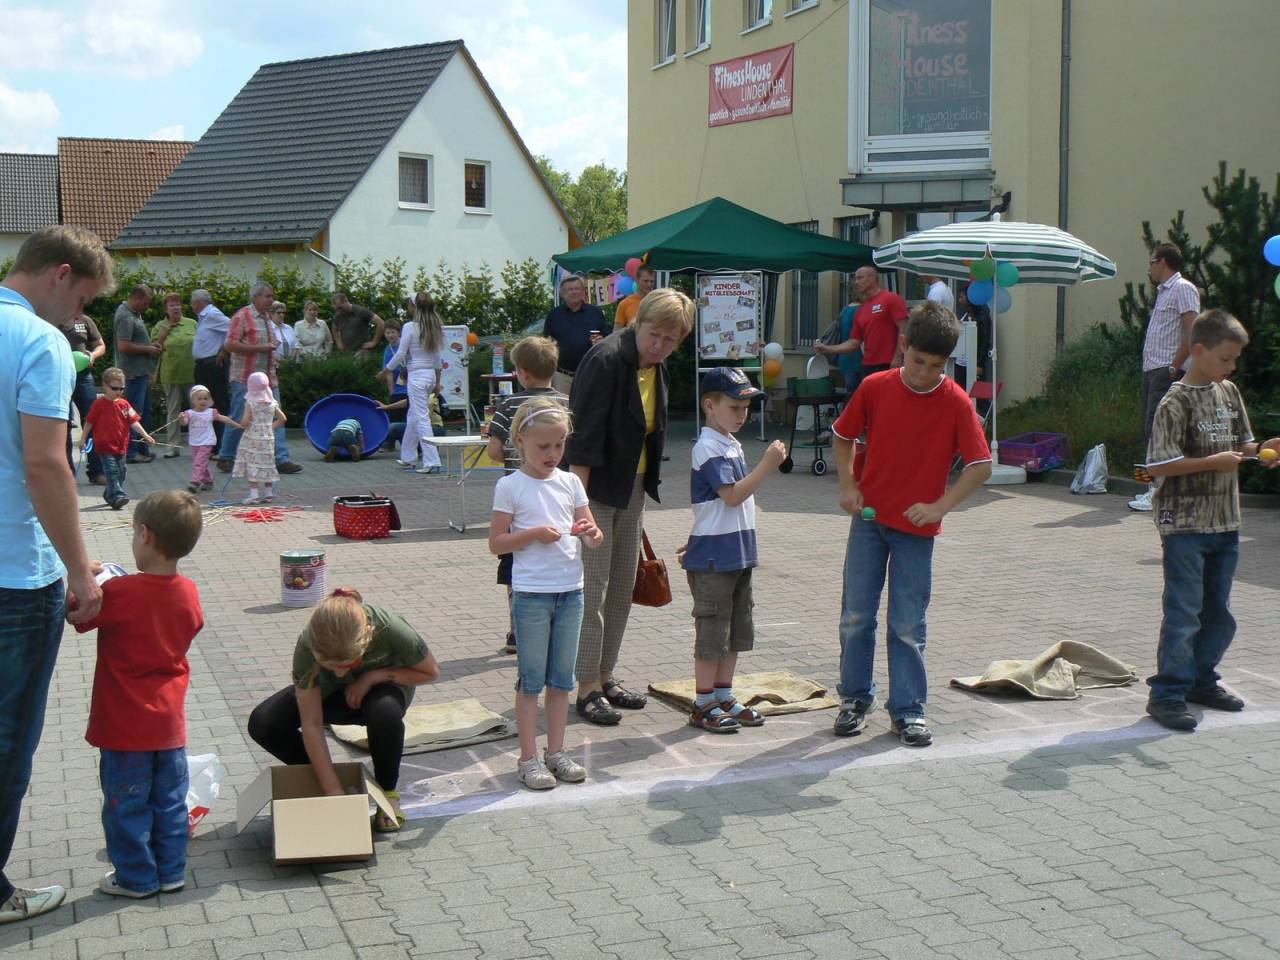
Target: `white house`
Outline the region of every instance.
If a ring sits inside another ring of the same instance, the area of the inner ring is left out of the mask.
[[[260,68],[111,246],[121,254],[207,259],[217,256],[248,274],[257,269],[264,255],[295,255],[327,274],[341,258],[405,259],[410,276],[419,265],[432,270],[442,261],[457,270],[486,263],[496,271],[506,260],[548,262],[552,254],[580,245],[575,229],[462,41],[454,41],[264,65]]]

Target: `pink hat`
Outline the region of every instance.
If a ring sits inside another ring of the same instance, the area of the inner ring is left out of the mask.
[[[255,372],[249,375],[246,386],[246,394],[248,402],[257,403],[275,402],[271,388],[269,379],[265,373]]]

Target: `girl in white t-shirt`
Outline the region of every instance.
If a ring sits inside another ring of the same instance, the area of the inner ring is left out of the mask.
[[[231,422],[214,408],[211,393],[206,387],[197,384],[188,392],[192,407],[178,415],[181,423],[188,427],[188,441],[192,455],[192,471],[188,491],[193,492],[213,489],[213,477],[209,467],[210,458],[217,441],[213,425],[215,420],[226,423]]]
[[[518,771],[521,782],[531,789],[551,789],[558,781],[581,782],[587,770],[567,756],[563,749],[569,694],[576,686],[574,670],[583,610],[583,572],[580,539],[593,548],[603,542],[603,534],[595,525],[583,484],[576,475],[559,469],[570,427],[569,412],[551,397],[534,397],[519,407],[512,421],[510,435],[523,460],[520,470],[497,481],[488,546],[493,554],[513,553],[512,587],[518,673],[516,714],[521,754]],[[546,687],[547,746],[542,760],[537,756],[538,694]]]

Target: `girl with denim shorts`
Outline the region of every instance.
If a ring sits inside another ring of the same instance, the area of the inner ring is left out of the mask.
[[[493,554],[513,553],[513,617],[517,650],[516,715],[520,746],[519,779],[532,790],[551,789],[560,781],[582,782],[587,771],[563,751],[569,692],[576,688],[575,663],[583,610],[583,572],[580,539],[593,548],[603,541],[603,533],[596,527],[582,482],[575,474],[559,469],[570,428],[569,413],[551,397],[536,397],[521,405],[512,421],[511,437],[523,460],[520,470],[499,480],[495,490],[489,545]],[[546,687],[547,746],[542,759],[537,756],[538,695]]]

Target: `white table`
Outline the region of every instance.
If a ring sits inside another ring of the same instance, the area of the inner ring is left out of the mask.
[[[453,461],[453,451],[457,451],[457,477],[456,484],[460,489],[460,513],[458,522],[450,517],[449,526],[461,533],[466,531],[466,509],[465,488],[466,480],[479,461],[481,455],[488,442],[488,437],[478,435],[447,436],[423,438],[433,444],[441,453],[445,477],[450,478],[454,476]],[[476,455],[472,457],[470,465],[466,464],[468,448],[477,448]]]

